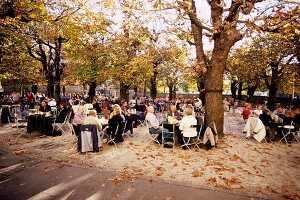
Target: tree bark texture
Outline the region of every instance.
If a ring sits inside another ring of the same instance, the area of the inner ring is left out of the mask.
[[[120,98],[121,102],[124,100],[128,102],[129,102],[129,95],[128,91],[129,87],[125,84],[122,82],[120,84]]]
[[[157,84],[156,84],[158,72],[157,69],[159,63],[154,63],[153,66],[153,75],[150,80],[150,95],[152,99],[156,99],[157,95]]]
[[[89,94],[89,98],[92,102],[92,98],[93,99],[95,95],[95,91],[97,86],[97,83],[95,82],[93,82],[89,84],[89,89],[88,96]]]

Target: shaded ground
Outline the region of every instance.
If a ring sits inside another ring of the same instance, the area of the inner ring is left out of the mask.
[[[294,143],[289,147],[284,143],[258,143],[254,140],[246,140],[242,132],[243,125],[239,114],[238,118],[232,114],[227,114],[225,123],[227,135],[220,141],[218,147],[208,151],[201,149],[183,150],[178,147],[174,149],[162,148],[154,143],[146,147],[145,144],[147,140],[146,130],[141,130],[135,129],[134,137],[126,138],[124,143],[117,147],[113,146],[103,145],[101,152],[81,154],[76,151],[76,140],[70,133],[59,137],[42,137],[34,135],[29,138],[20,138],[16,140],[18,134],[15,129],[8,125],[0,128],[0,148],[11,151],[18,155],[27,155],[33,158],[40,158],[57,163],[70,163],[82,166],[91,167],[95,169],[114,171],[116,175],[111,181],[115,184],[121,183],[125,180],[133,178],[147,177],[151,180],[159,179],[166,181],[173,181],[193,186],[205,186],[232,191],[251,192],[263,195],[268,195],[293,199],[300,199],[300,144]]]

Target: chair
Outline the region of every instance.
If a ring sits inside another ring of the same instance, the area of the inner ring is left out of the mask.
[[[64,122],[62,123],[55,123],[54,121],[53,127],[57,130],[63,131],[61,132],[65,134],[66,133],[64,129],[63,130],[64,126],[70,127],[69,128],[72,132],[72,124],[68,121],[70,121],[71,113],[68,113],[65,118]]]
[[[299,141],[297,137],[296,138],[296,133],[295,126],[293,124],[293,120],[290,125],[284,125],[283,128],[288,130],[287,134],[286,132],[285,134],[283,130],[281,131],[283,136],[280,140],[279,142],[280,142],[284,139],[287,145],[289,145],[289,141],[288,143],[287,138],[289,136],[293,137],[293,141],[295,139],[299,144]]]
[[[170,141],[171,139],[172,141],[172,145],[174,149],[175,145],[175,124],[162,124],[162,147],[164,147],[164,145],[169,143]],[[169,131],[166,131],[167,130]]]
[[[145,126],[146,124],[148,139],[149,139],[147,143],[146,142],[146,147],[151,141],[152,143],[152,141],[157,143],[160,144],[160,141],[159,143],[158,138],[159,134],[151,134],[149,130],[149,125],[147,120],[144,120]]]
[[[116,130],[111,134],[110,133],[109,138],[107,142],[106,142],[107,144],[112,143],[115,145],[116,145],[116,143],[124,141],[123,137],[122,136],[125,130],[126,121],[122,122],[120,122],[117,126]]]
[[[125,132],[126,130],[126,126],[128,122],[126,119],[125,123],[124,127],[125,125],[125,127],[122,134],[124,136],[130,137],[131,135],[127,132],[129,131]]]
[[[193,145],[198,147],[199,149],[198,143],[199,145],[201,141],[200,136],[200,134],[202,129],[202,125],[191,125],[190,129],[196,129],[197,133],[198,134],[194,137],[183,137],[183,143],[185,144],[181,145],[181,148],[186,147],[189,149],[190,149],[190,147],[188,147]],[[195,141],[194,142],[191,140],[195,139]]]
[[[78,151],[83,153],[88,151],[99,152],[99,147],[101,147],[101,138],[99,133],[97,130],[97,126],[95,125],[90,124],[86,125],[82,125],[80,131],[80,135],[79,135],[77,143],[78,147]]]
[[[26,134],[27,130],[23,131],[25,130],[20,130],[23,128],[27,128],[27,119],[19,118],[17,113],[15,113],[14,116],[14,122],[15,122],[13,126],[11,127],[16,128],[17,128],[17,131],[19,134],[16,139],[16,140],[20,137],[22,136],[20,135],[24,135],[29,136]]]

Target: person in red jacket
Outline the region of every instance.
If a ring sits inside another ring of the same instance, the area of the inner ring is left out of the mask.
[[[247,121],[250,116],[252,116],[251,109],[251,104],[249,103],[245,103],[243,111],[241,115],[242,115],[245,123],[245,125]]]

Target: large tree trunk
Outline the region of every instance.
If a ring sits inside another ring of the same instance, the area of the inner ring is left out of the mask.
[[[121,102],[124,100],[128,102],[129,100],[129,93],[128,91],[129,87],[125,84],[122,82],[120,84],[120,98]]]
[[[250,102],[252,102],[253,97],[255,92],[257,88],[257,86],[248,86],[247,93],[248,97],[247,101]]]
[[[146,97],[147,93],[147,82],[145,80],[144,85],[143,92],[143,96]]]
[[[236,80],[232,80],[231,85],[231,89],[230,87],[231,90],[233,100],[234,99],[236,99],[237,83],[237,81]]]
[[[173,92],[173,85],[169,85],[171,86],[168,86],[169,90],[169,101],[173,100],[174,95],[173,94],[174,90]]]
[[[48,97],[53,98],[54,96],[54,78],[51,76],[52,77],[48,77],[47,80],[47,93]]]
[[[243,82],[239,82],[238,85],[238,100],[241,101],[242,101],[242,94],[243,86]]]
[[[277,88],[275,84],[271,84],[268,88],[269,90],[269,94],[268,101],[267,105],[269,110],[273,110],[272,111],[276,109],[276,105],[277,93]]]
[[[92,98],[93,99],[95,95],[95,91],[97,86],[96,82],[93,82],[89,84],[89,89],[88,96],[89,94],[89,98],[92,102]]]
[[[214,44],[214,48],[212,53],[211,66],[208,66],[205,85],[206,91],[205,117],[205,126],[209,125],[211,122],[215,122],[218,134],[222,138],[224,135],[223,129],[224,119],[224,115],[222,95],[223,87],[223,75],[226,67],[227,57],[231,48],[235,43],[237,41],[242,37],[240,33],[235,29],[230,29],[231,33],[230,35],[226,32],[215,37]]]
[[[150,95],[152,99],[156,99],[157,95],[157,86],[156,82],[158,73],[157,68],[159,64],[159,62],[157,62],[153,64],[153,75],[150,80]]]

